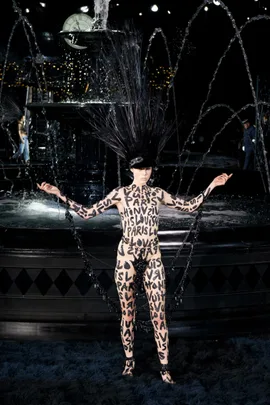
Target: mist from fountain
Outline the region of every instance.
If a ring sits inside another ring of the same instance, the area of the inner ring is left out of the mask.
[[[94,14],[95,12],[93,29],[96,30],[106,30],[107,28],[107,23],[109,12],[109,6],[110,0],[94,0]]]

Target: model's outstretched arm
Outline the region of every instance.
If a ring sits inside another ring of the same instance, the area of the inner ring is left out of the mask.
[[[60,190],[55,186],[53,186],[47,183],[43,182],[41,185],[37,184],[38,188],[50,194],[54,194],[59,198],[65,203],[80,216],[85,219],[89,219],[94,217],[100,214],[112,206],[115,205],[121,201],[121,198],[119,194],[120,187],[113,190],[102,200],[96,203],[91,207],[87,207],[77,203],[76,202],[61,194]]]
[[[178,197],[175,197],[165,191],[161,189],[161,203],[171,208],[173,208],[182,211],[189,212],[193,212],[198,209],[203,202],[209,195],[214,188],[218,186],[225,185],[229,178],[231,178],[232,174],[228,175],[224,173],[221,175],[216,177],[210,184],[207,188],[196,197],[188,201],[186,201]]]

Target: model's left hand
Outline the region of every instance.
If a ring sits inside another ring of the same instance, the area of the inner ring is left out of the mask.
[[[215,178],[212,182],[213,187],[221,186],[225,185],[227,181],[231,178],[233,174],[228,175],[225,173],[224,173],[220,175]]]

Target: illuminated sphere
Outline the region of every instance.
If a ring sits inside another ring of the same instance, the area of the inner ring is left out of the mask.
[[[157,12],[158,11],[158,7],[155,3],[151,8],[151,9],[153,12]]]

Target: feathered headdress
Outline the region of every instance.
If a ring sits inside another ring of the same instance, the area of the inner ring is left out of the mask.
[[[121,41],[110,38],[110,52],[104,53],[103,60],[108,68],[107,74],[110,79],[111,97],[111,103],[107,103],[107,107],[90,108],[88,112],[88,120],[93,130],[93,135],[102,141],[113,150],[132,167],[145,167],[154,166],[161,151],[173,131],[173,125],[165,119],[166,112],[165,103],[162,98],[163,93],[151,86],[148,69],[143,65],[142,54],[142,41],[137,33],[125,33]]]

